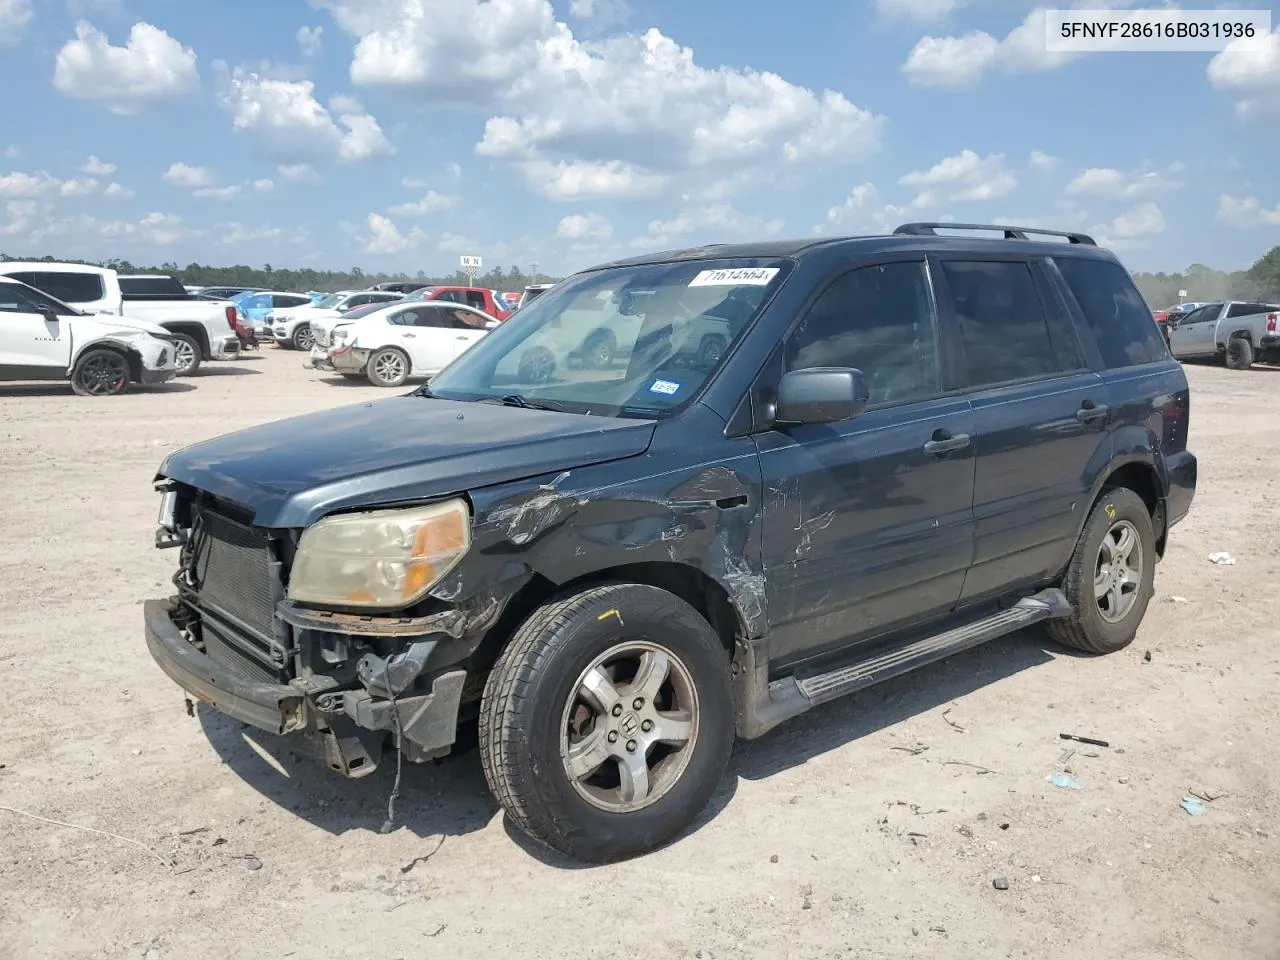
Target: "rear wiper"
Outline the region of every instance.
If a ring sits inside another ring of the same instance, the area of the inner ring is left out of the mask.
[[[554,400],[531,400],[517,394],[501,396],[487,396],[478,399],[482,402],[498,403],[508,406],[559,412],[566,412],[568,407]]]

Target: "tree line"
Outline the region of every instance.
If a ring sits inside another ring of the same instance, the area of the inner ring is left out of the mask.
[[[191,263],[184,267],[170,261],[156,266],[140,266],[125,260],[109,260],[94,265],[113,268],[123,273],[161,273],[172,275],[185,285],[254,287],[292,291],[330,291],[365,288],[384,282],[409,280],[440,285],[472,285],[517,293],[532,282],[547,283],[559,279],[543,274],[533,276],[517,266],[494,266],[471,282],[461,270],[449,275],[431,276],[421,271],[413,276],[397,273],[367,273],[356,266],[347,271],[277,268],[267,264],[260,268],[245,265],[213,266]],[[1280,302],[1280,246],[1276,246],[1243,271],[1219,271],[1197,263],[1178,273],[1133,273],[1134,279],[1149,306],[1158,309],[1186,300],[1244,299]],[[29,258],[11,257],[0,253],[0,260],[33,259],[51,263],[55,257]],[[1188,291],[1185,297],[1180,296],[1181,289]]]

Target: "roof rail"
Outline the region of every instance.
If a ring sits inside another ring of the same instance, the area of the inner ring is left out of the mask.
[[[1033,234],[1066,238],[1070,243],[1096,246],[1095,240],[1087,234],[1002,225],[929,222],[915,222],[901,225],[895,229],[894,235],[929,236],[937,236],[937,229],[1001,231],[1005,239],[1029,240],[1027,234]]]

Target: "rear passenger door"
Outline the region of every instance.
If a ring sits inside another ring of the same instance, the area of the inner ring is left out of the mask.
[[[834,278],[802,315],[761,377],[774,383],[784,372],[827,365],[861,369],[870,388],[870,405],[863,415],[843,423],[778,427],[755,435],[766,496],[762,541],[771,636],[771,659],[783,666],[878,638],[946,613],[956,603],[972,554],[973,422],[967,399],[947,394],[943,346],[925,258],[856,267]]]
[[[962,602],[974,602],[1020,587],[1041,583],[1054,574],[1074,543],[1080,511],[1088,508],[1090,462],[1109,459],[1109,395],[1103,379],[1089,365],[1071,321],[1039,258],[957,256],[938,256],[936,277],[943,313],[956,331],[962,377],[973,412],[976,465],[973,496],[974,558],[962,589]]]

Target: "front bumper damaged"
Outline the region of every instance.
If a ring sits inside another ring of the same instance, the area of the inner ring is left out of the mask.
[[[149,651],[162,670],[189,695],[224,714],[268,733],[297,739],[303,751],[321,756],[330,768],[349,778],[362,777],[376,770],[387,742],[398,743],[408,760],[419,762],[447,754],[455,742],[459,707],[467,675],[464,669],[445,670],[431,680],[429,692],[415,683],[437,641],[424,638],[408,645],[403,652],[385,659],[366,653],[355,670],[360,685],[353,689],[334,689],[330,678],[320,674],[276,684],[252,679],[217,661],[193,643],[175,621],[176,601],[155,599],[144,603],[145,634]]]

